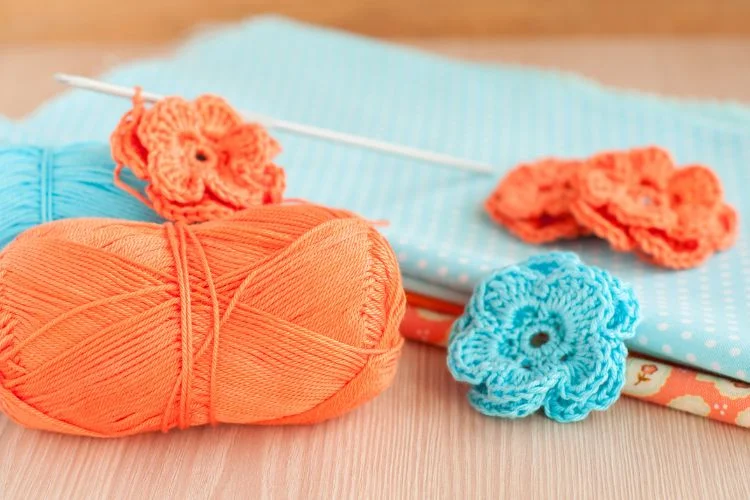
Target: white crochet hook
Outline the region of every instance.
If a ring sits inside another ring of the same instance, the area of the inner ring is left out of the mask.
[[[350,145],[409,158],[483,174],[493,174],[493,168],[490,164],[463,159],[442,154],[332,130],[278,119],[253,113],[242,112],[244,119],[260,123],[268,128],[277,129],[326,140]],[[85,77],[60,73],[53,76],[57,81],[73,87],[121,97],[132,98],[135,93],[135,89],[112,84]],[[145,101],[152,102],[161,100],[164,96],[144,91],[140,94]]]

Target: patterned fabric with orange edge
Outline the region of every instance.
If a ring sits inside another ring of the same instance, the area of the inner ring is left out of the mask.
[[[490,217],[496,222],[504,226],[513,234],[524,241],[535,244],[546,243],[560,239],[571,239],[588,233],[570,213],[569,207],[575,196],[575,189],[572,182],[580,162],[546,159],[537,163],[521,165],[509,173],[485,202],[485,208]]]
[[[285,171],[273,163],[273,159],[280,151],[279,145],[260,124],[245,122],[224,100],[216,96],[204,95],[191,102],[178,97],[168,97],[157,102],[150,109],[145,107],[139,90],[133,100],[133,109],[124,115],[111,137],[112,154],[117,166],[115,173],[117,185],[150,206],[164,218],[175,221],[196,222],[217,219],[256,205],[281,202],[285,186]],[[122,182],[118,176],[125,165],[139,178],[147,182],[145,197],[133,187]]]

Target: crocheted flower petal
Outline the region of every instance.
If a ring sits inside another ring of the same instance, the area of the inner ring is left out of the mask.
[[[629,228],[620,222],[610,211],[607,205],[603,205],[598,207],[588,203],[585,198],[580,198],[572,203],[570,209],[576,220],[580,225],[599,237],[609,242],[610,246],[617,251],[629,251],[634,249],[636,244],[629,232]]]
[[[578,266],[582,264],[580,259],[574,252],[548,252],[548,253],[536,255],[529,258],[525,261],[525,266],[548,277],[553,272],[563,268],[571,268],[571,266]]]
[[[665,188],[670,177],[673,173],[675,169],[675,165],[668,151],[658,147],[653,146],[642,148],[635,148],[625,153],[631,172],[630,183],[637,183],[643,185],[648,185],[660,190]]]
[[[505,227],[512,233],[526,242],[537,244],[549,242],[562,238],[574,238],[585,233],[569,212],[569,206],[575,195],[573,179],[581,162],[545,159],[536,163],[520,165],[506,175],[485,202],[485,209],[492,220]]]
[[[146,165],[148,153],[137,134],[137,130],[143,115],[144,109],[142,103],[134,105],[134,108],[126,113],[121,119],[110,137],[111,152],[112,156],[116,163],[127,166],[139,179],[146,180],[148,175]]]
[[[153,191],[179,204],[195,204],[203,198],[205,191],[205,185],[200,176],[190,167],[190,163],[181,155],[181,151],[156,150],[149,153],[149,174]]]
[[[201,131],[200,127],[201,119],[193,105],[179,97],[167,97],[155,103],[150,109],[145,111],[137,130],[138,135],[145,148],[150,152],[160,149],[182,147],[185,142],[199,142],[201,138]]]
[[[606,271],[598,268],[592,268],[596,276],[609,291],[613,302],[613,310],[612,315],[606,326],[610,330],[616,333],[617,337],[621,339],[627,339],[633,337],[635,333],[635,329],[640,319],[640,305],[633,289]]]
[[[264,180],[263,182],[265,187],[263,203],[270,204],[281,203],[283,199],[283,195],[286,187],[286,183],[285,170],[271,163],[269,163],[264,170]]]
[[[562,422],[572,422],[584,419],[593,410],[604,410],[611,406],[619,397],[625,381],[625,366],[627,351],[623,343],[614,343],[604,342],[599,348],[594,359],[576,358],[575,365],[570,368],[568,378],[560,381],[557,387],[550,390],[544,404],[545,414],[555,420]]]
[[[241,117],[225,100],[218,96],[206,94],[200,96],[194,101],[194,105],[200,117],[200,127],[202,134],[214,141],[219,141],[237,127],[241,125],[243,121]]]
[[[498,336],[490,329],[466,326],[467,318],[454,324],[449,340],[447,363],[450,372],[456,380],[474,385],[482,383],[489,375],[493,369],[493,365],[498,364],[497,354],[493,348],[498,342]]]
[[[606,205],[612,198],[617,196],[621,193],[628,174],[628,163],[625,155],[617,152],[609,152],[595,155],[584,162],[576,174],[577,198],[583,198],[587,204],[597,207]]]
[[[602,325],[610,320],[614,307],[607,284],[601,281],[594,270],[581,265],[576,269],[563,269],[552,276],[549,286],[549,294],[544,302],[544,306],[563,316],[567,327],[566,336],[566,342],[569,343],[574,336],[582,336],[582,332],[591,332],[598,331]]]
[[[574,217],[570,214],[561,215],[556,217],[544,215],[537,218],[525,219],[509,219],[487,207],[488,213],[493,220],[499,224],[504,226],[508,231],[526,243],[535,244],[542,244],[564,239],[573,239],[588,234],[587,230],[578,224]]]
[[[630,233],[638,245],[639,255],[646,260],[654,264],[673,269],[686,269],[698,266],[706,260],[712,254],[714,249],[711,240],[706,237],[692,237],[686,234],[682,236],[669,234],[665,231],[645,228],[633,228]]]
[[[222,158],[219,168],[205,176],[209,189],[223,199],[240,208],[267,203],[276,203],[281,201],[285,185],[285,177],[282,169],[269,162],[280,150],[278,144],[270,137],[262,126],[255,124],[244,124],[234,128],[221,138],[218,144]]]
[[[258,182],[258,175],[262,175],[264,167],[280,152],[280,146],[268,133],[265,128],[258,124],[245,124],[235,128],[220,140],[220,147],[227,157],[227,164],[232,175],[238,179],[249,183]]]
[[[469,315],[475,320],[487,325],[499,326],[509,319],[509,311],[516,308],[520,300],[535,296],[542,296],[548,294],[547,287],[541,274],[522,266],[509,266],[495,271],[477,286],[464,312]]]
[[[711,170],[701,165],[690,165],[682,168],[674,172],[669,181],[668,191],[673,207],[677,209],[683,206],[699,206],[706,210],[712,210],[721,202],[723,195],[721,184],[715,173]]]
[[[520,165],[511,171],[503,178],[487,200],[486,205],[488,212],[494,212],[511,219],[525,219],[531,217],[537,217],[543,213],[543,206],[539,199],[540,184],[539,175],[532,165]]]
[[[737,213],[734,208],[726,204],[722,204],[717,213],[717,229],[715,237],[715,246],[717,250],[724,250],[730,247],[734,244],[737,235],[738,217]]]
[[[486,415],[508,418],[519,418],[527,416],[540,409],[550,390],[559,382],[561,374],[560,369],[545,373],[537,372],[530,372],[517,365],[507,365],[501,370],[496,370],[488,376],[486,382],[472,387],[468,394],[468,398],[471,405],[480,412]]]

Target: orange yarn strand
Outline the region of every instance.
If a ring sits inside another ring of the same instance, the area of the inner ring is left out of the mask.
[[[263,424],[305,424],[336,417],[371,399],[388,387],[394,376],[403,341],[398,332],[406,303],[396,259],[386,241],[369,223],[349,213],[313,205],[271,205],[252,208],[225,219],[189,226],[182,223],[151,224],[99,219],[65,220],[42,225],[23,233],[0,254],[0,408],[14,421],[29,427],[85,436],[108,437],[218,423]]]

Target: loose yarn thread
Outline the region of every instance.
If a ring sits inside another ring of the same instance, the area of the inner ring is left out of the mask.
[[[46,222],[77,217],[116,217],[121,219],[159,222],[162,218],[115,186],[111,177],[115,167],[107,144],[82,143],[59,147],[19,146],[0,146],[0,170],[4,179],[0,186],[0,248],[4,247],[22,231]],[[140,182],[128,172],[124,178],[128,184],[142,187]]]
[[[384,238],[367,222],[347,212],[311,205],[273,205],[252,208],[226,219],[189,226],[182,223],[151,224],[100,219],[65,220],[42,225],[23,233],[0,254],[0,406],[12,419],[28,427],[88,436],[108,437],[218,423],[265,424],[313,423],[340,415],[381,393],[392,382],[403,341],[397,331],[406,305],[396,258]]]

